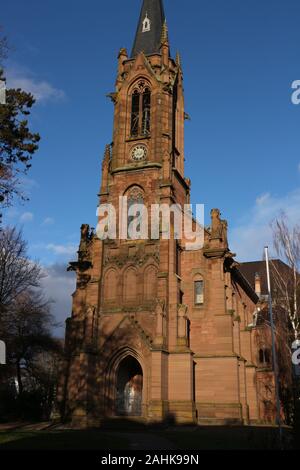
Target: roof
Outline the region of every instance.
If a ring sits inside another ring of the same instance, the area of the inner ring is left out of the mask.
[[[254,261],[250,262],[240,263],[239,270],[247,280],[255,291],[255,277],[257,273],[261,277],[261,295],[268,295],[267,277],[266,268],[266,261]],[[290,271],[290,267],[280,260],[276,259],[270,261],[271,267],[270,271],[272,276],[272,263],[276,268],[280,273]]]
[[[235,281],[242,287],[244,291],[252,301],[253,301],[256,305],[259,300],[254,288],[252,286],[248,281],[248,280],[242,273],[240,269],[240,267],[234,267],[232,270],[232,274]]]
[[[160,52],[161,40],[163,27],[165,20],[165,16],[163,4],[163,0],[143,0],[143,3],[138,23],[138,25],[131,55],[132,58],[136,57],[139,53],[143,51],[145,55],[149,55]],[[144,20],[150,21],[148,22]]]

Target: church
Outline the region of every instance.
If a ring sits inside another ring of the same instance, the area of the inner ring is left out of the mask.
[[[196,250],[188,250],[184,238],[132,239],[100,239],[88,225],[82,224],[78,260],[70,263],[69,270],[75,271],[77,280],[73,300],[72,314],[66,323],[65,353],[57,395],[62,418],[76,426],[99,426],[104,419],[119,417],[142,420],[147,423],[171,422],[193,424],[246,424],[264,422],[264,403],[274,404],[272,369],[260,367],[255,318],[259,308],[259,299],[256,291],[243,275],[228,245],[227,222],[221,218],[220,209],[211,209],[211,225],[204,228],[204,245]],[[114,108],[113,141],[106,147],[103,159],[99,204],[111,204],[117,209],[120,196],[126,196],[130,203],[180,205],[189,204],[191,181],[185,176],[184,127],[186,116],[184,106],[183,75],[180,56],[171,57],[167,24],[162,0],[143,0],[134,43],[130,55],[125,48],[119,51],[115,90],[110,95]]]

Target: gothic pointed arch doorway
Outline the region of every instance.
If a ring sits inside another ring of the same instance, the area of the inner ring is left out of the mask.
[[[143,383],[143,372],[140,364],[133,356],[128,356],[122,360],[118,367],[116,385],[117,389],[116,398],[116,414],[119,416],[142,416],[142,405]]]

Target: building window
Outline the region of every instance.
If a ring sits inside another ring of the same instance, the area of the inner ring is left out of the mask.
[[[140,81],[134,90],[132,94],[131,117],[131,136],[134,137],[143,136],[147,136],[150,134],[151,108],[151,93],[150,89],[146,85],[144,81]]]
[[[181,274],[181,249],[179,244],[177,240],[176,242],[175,247],[175,272],[179,277]]]
[[[131,135],[133,136],[137,136],[139,132],[139,106],[140,96],[137,90],[135,90],[132,96],[132,105],[131,124]]]
[[[150,114],[151,96],[150,89],[146,88],[142,96],[142,134],[147,136],[150,132]]]
[[[143,21],[143,26],[142,30],[143,34],[145,32],[149,32],[151,29],[151,23],[149,18],[148,17],[148,13],[146,13],[146,15]]]
[[[202,280],[195,281],[194,286],[195,305],[197,306],[205,304],[204,303],[204,284],[203,280]]]
[[[263,348],[259,350],[259,360],[260,364],[269,365],[270,365],[271,361],[271,356],[270,349],[266,348]]]

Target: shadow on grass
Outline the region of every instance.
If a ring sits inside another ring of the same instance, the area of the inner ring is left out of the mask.
[[[237,426],[175,426],[172,422],[153,425],[148,425],[140,420],[129,420],[125,419],[108,419],[104,421],[100,429],[78,430],[71,430],[54,427],[52,430],[36,431],[13,430],[0,433],[0,450],[122,450],[132,448],[130,444],[134,441],[138,444],[137,450],[152,450],[154,445],[170,444],[170,448],[180,450],[241,450],[245,449],[256,450],[274,450],[282,448],[293,449],[293,436],[290,429],[283,429],[283,437],[281,447],[278,438],[278,429],[273,427]]]

